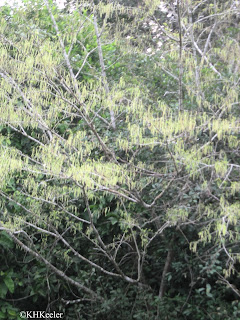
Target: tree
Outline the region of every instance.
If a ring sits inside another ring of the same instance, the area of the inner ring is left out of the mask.
[[[105,311],[113,307],[117,299],[117,287],[125,289],[125,284],[131,286],[131,300],[136,293],[140,297],[147,296],[147,316],[149,320],[160,315],[182,318],[190,314],[190,299],[202,286],[191,267],[202,261],[202,267],[196,273],[214,270],[214,275],[231,287],[239,298],[239,292],[230,281],[231,271],[237,272],[239,225],[239,149],[238,92],[239,78],[238,9],[236,1],[227,1],[223,3],[186,1],[160,5],[157,1],[146,1],[139,6],[129,8],[114,2],[79,2],[71,13],[60,11],[51,1],[30,1],[25,7],[6,14],[6,7],[2,10],[0,75],[1,79],[1,141],[0,188],[2,214],[1,227],[20,247],[81,293],[77,302],[84,300],[95,305],[95,311],[101,302]],[[171,268],[177,270],[177,258],[184,262],[191,289],[177,303],[175,310],[170,311],[178,293],[166,285],[171,279]],[[214,319],[224,316],[221,309],[215,314],[215,307],[209,304],[208,309]],[[143,308],[137,313],[136,318],[144,319],[146,312]],[[206,295],[210,295],[211,285],[205,280]],[[205,311],[200,311],[197,318],[203,319]],[[126,14],[129,22],[122,24]],[[110,291],[115,292],[111,301]],[[179,242],[183,252],[178,251]]]

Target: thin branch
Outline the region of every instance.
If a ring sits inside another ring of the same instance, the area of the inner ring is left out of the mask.
[[[101,34],[99,33],[97,21],[96,16],[94,13],[93,20],[94,18],[93,22],[97,39],[98,51],[100,64],[101,68],[101,72],[103,83],[105,90],[105,91],[108,96],[110,91],[105,70],[105,66],[103,56],[101,40]],[[114,112],[110,107],[111,124],[114,130],[115,128],[116,130],[116,125]]]
[[[177,11],[179,30],[179,111],[182,111],[183,109],[183,89],[182,85],[183,73],[182,56],[183,48],[182,33],[181,14],[181,0],[177,0]]]

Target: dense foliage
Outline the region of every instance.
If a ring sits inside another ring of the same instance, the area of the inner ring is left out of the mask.
[[[202,1],[188,0],[171,2],[147,1],[67,1],[67,7],[61,10],[50,0],[27,0],[23,6],[12,8],[6,5],[1,7],[0,22],[0,222],[0,319],[20,319],[19,310],[63,311],[66,319],[215,319],[240,319],[239,264],[240,210],[239,90],[240,69],[239,54],[239,1]]]

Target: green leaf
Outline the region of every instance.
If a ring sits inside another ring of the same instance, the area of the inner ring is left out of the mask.
[[[13,247],[14,245],[12,239],[4,232],[3,232],[0,237],[0,246],[1,246],[6,249],[14,248]]]
[[[8,290],[7,286],[3,283],[1,283],[0,286],[0,298],[5,298]]]
[[[12,279],[10,279],[12,278],[8,276],[3,279],[5,284],[11,293],[15,292],[14,291],[14,283]]]
[[[7,310],[9,315],[12,316],[16,316],[16,312],[14,310],[10,309]]]
[[[206,294],[208,297],[212,297],[214,296],[210,293],[211,289],[211,285],[209,284],[207,284],[206,287]]]

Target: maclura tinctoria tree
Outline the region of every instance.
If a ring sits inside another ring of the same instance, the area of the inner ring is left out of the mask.
[[[165,278],[174,257],[178,235],[183,235],[193,251],[202,243],[212,243],[208,250],[219,253],[225,263],[225,276],[234,271],[238,255],[240,205],[239,200],[239,70],[239,10],[237,1],[207,2],[183,0],[172,4],[156,1],[144,1],[141,6],[129,8],[116,2],[106,1],[97,4],[80,1],[71,8],[71,12],[61,11],[47,1],[29,1],[25,8],[15,9],[7,20],[3,10],[1,15],[0,94],[1,143],[0,148],[0,172],[1,230],[5,230],[19,246],[44,263],[55,273],[93,298],[102,299],[94,285],[90,288],[76,275],[60,270],[62,258],[71,263],[82,263],[91,276],[95,273],[122,280],[148,290],[151,286],[144,275],[146,257],[153,244],[165,243],[167,252],[159,279],[159,298],[166,292]],[[51,256],[46,254],[46,244],[61,244],[61,251],[53,251]],[[187,231],[190,225],[196,234],[188,239]],[[218,277],[232,286],[222,272]]]

